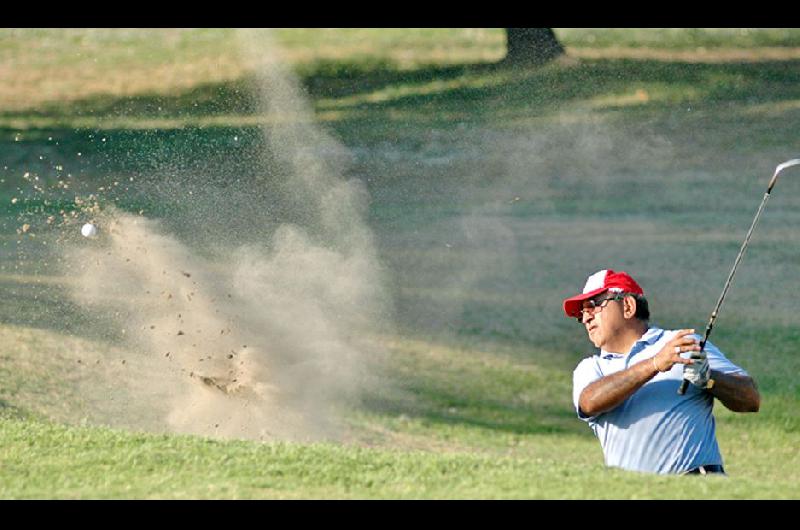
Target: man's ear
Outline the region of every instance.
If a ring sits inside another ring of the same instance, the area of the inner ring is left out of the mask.
[[[627,319],[634,318],[636,313],[637,307],[637,303],[636,299],[632,296],[626,296],[623,300],[623,316]]]

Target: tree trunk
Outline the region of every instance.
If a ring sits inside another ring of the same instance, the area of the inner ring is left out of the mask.
[[[514,64],[525,64],[536,65],[543,64],[552,60],[564,53],[564,48],[557,40],[552,28],[506,28],[507,40],[507,54],[503,62]]]

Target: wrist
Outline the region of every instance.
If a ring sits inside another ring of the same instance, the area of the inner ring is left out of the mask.
[[[660,369],[656,360],[656,356],[653,356],[651,359],[653,368],[655,369],[657,373],[659,373],[663,371]]]
[[[707,373],[707,377],[706,382],[704,386],[704,389],[709,390],[713,389],[714,386],[716,382],[715,380],[714,373],[709,369]]]

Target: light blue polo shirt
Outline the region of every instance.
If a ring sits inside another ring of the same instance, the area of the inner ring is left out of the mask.
[[[712,414],[714,399],[711,394],[690,384],[683,396],[677,394],[683,375],[683,365],[675,364],[670,371],[659,373],[613,410],[591,417],[584,416],[578,405],[581,392],[592,382],[656,355],[678,330],[665,330],[652,326],[633,346],[628,355],[602,351],[581,361],[573,372],[573,402],[579,417],[588,423],[601,443],[607,465],[630,470],[663,474],[684,472],[700,465],[723,464],[715,433],[715,420]],[[730,362],[714,345],[708,342],[705,348],[711,370],[747,375],[746,371]]]

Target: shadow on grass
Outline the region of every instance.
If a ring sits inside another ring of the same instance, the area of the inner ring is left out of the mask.
[[[124,334],[120,334],[118,324],[112,318],[97,314],[91,316],[79,305],[69,300],[64,288],[57,286],[41,285],[4,280],[0,280],[0,295],[6,301],[0,309],[0,319],[4,324],[17,326],[23,328],[31,328],[89,339],[111,345],[120,343],[124,338]]]
[[[15,111],[0,112],[0,117],[7,118],[32,117],[49,117],[53,118],[84,117],[95,118],[99,120],[119,117],[152,118],[179,118],[229,116],[252,116],[259,113],[259,82],[254,74],[237,80],[199,85],[191,89],[171,95],[155,94],[144,94],[128,97],[99,95],[66,103],[54,101],[37,108]],[[387,63],[357,63],[317,62],[310,70],[308,66],[301,67],[297,73],[306,95],[312,99],[349,97],[401,84],[419,84],[462,77],[476,67],[463,66],[431,67],[409,71],[399,70]]]
[[[420,67],[412,70],[402,70],[386,63],[321,62],[299,68],[298,73],[302,85],[318,110],[335,109],[340,113],[328,120],[335,121],[354,119],[375,121],[398,115],[435,122],[438,113],[457,112],[466,119],[487,119],[499,114],[546,114],[567,103],[601,97],[627,95],[635,90],[660,86],[669,92],[666,97],[643,100],[636,107],[655,110],[669,108],[690,95],[694,103],[708,105],[726,102],[750,104],[800,99],[800,60],[701,64],[625,59],[599,59],[570,64],[553,64],[539,68],[511,68],[495,64]],[[50,118],[67,120],[78,117],[96,119],[98,123],[111,118],[146,119],[150,118],[188,120],[195,118],[255,116],[259,111],[255,76],[237,80],[203,85],[173,95],[145,94],[129,97],[101,95],[69,103],[53,102],[36,109],[0,112],[0,119]]]
[[[7,401],[0,398],[0,420],[41,420],[37,415],[13,405]]]
[[[436,375],[419,374],[414,380],[402,385],[402,390],[395,395],[380,394],[366,396],[364,401],[366,409],[374,413],[395,418],[414,418],[425,424],[463,426],[521,435],[550,434],[586,434],[586,426],[576,418],[570,404],[561,399],[553,398],[532,403],[523,403],[510,396],[502,396],[502,389],[497,393],[475,390],[461,390],[448,389]],[[470,386],[469,381],[464,380],[464,387]],[[469,375],[465,373],[463,377],[468,380]]]
[[[743,113],[755,105],[800,102],[800,60],[705,64],[693,64],[647,60],[584,60],[576,64],[553,64],[539,68],[509,68],[494,64],[422,67],[404,71],[389,64],[321,63],[303,67],[297,72],[323,128],[327,128],[346,143],[399,142],[422,142],[430,127],[453,129],[465,123],[512,124],[520,120],[550,116],[572,105],[586,105],[591,112],[624,111],[624,117],[661,117],[666,119],[681,110],[681,124],[706,127],[710,118],[686,114],[686,108],[712,110],[713,121],[756,129],[765,127],[763,118]],[[82,163],[100,171],[142,172],[175,168],[181,171],[192,170],[206,176],[209,168],[225,169],[217,173],[244,175],[258,165],[258,153],[265,152],[260,124],[271,119],[260,114],[254,76],[233,81],[207,84],[169,95],[145,94],[129,97],[102,95],[72,102],[53,102],[38,108],[0,112],[0,153],[9,169],[27,171],[40,162],[35,149],[46,145],[68,159],[81,151]],[[770,121],[769,127],[786,127],[792,120]],[[25,128],[22,143],[13,138]],[[783,112],[800,112],[791,104]],[[48,142],[48,137],[59,141],[58,147]],[[256,170],[265,174],[264,164]]]
[[[745,113],[759,104],[791,103],[782,113],[800,113],[794,103],[800,100],[800,60],[704,64],[625,59],[603,59],[533,68],[509,68],[494,64],[422,67],[405,71],[385,63],[317,63],[299,68],[298,74],[322,126],[348,144],[401,143],[410,149],[422,144],[431,128],[454,129],[466,123],[511,124],[525,119],[547,117],[573,105],[595,112],[623,111],[622,117],[663,118],[665,127],[723,127],[726,132],[741,126],[760,133],[765,127],[793,129],[795,119],[765,120],[757,113]],[[68,171],[81,164],[89,172],[193,172],[203,179],[213,174],[241,176],[270,173],[274,162],[263,158],[266,151],[260,123],[269,122],[269,116],[260,116],[255,77],[249,77],[227,82],[206,84],[175,94],[142,94],[130,97],[103,95],[72,102],[53,102],[37,108],[0,111],[0,153],[10,173],[38,169],[40,149],[48,148],[51,160],[60,157]],[[711,110],[711,114],[685,113],[687,108]],[[669,119],[679,110],[681,118],[677,126]],[[23,141],[14,140],[23,129]]]
[[[497,344],[491,341],[480,341],[432,336],[418,336],[412,331],[399,331],[399,340],[388,347],[391,353],[382,375],[385,384],[378,389],[368,390],[363,399],[364,408],[374,414],[395,420],[412,419],[424,426],[453,426],[523,435],[546,434],[587,434],[586,425],[575,417],[571,400],[571,371],[574,366],[571,362],[552,362],[555,357],[565,357],[561,348],[543,349],[541,344]]]

